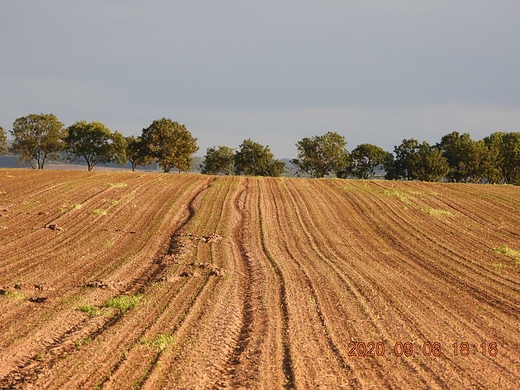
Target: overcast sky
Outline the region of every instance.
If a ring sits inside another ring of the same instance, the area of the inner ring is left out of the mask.
[[[469,132],[475,140],[497,131],[520,131],[520,0],[378,0],[277,0],[248,1],[240,0],[102,0],[0,0],[0,126],[9,131],[15,118],[33,113],[54,113],[67,126],[78,120],[100,121],[126,135],[137,135],[155,119],[166,117],[184,124],[198,140],[199,155],[204,155],[208,147],[219,145],[236,147],[247,137],[269,146],[277,157],[295,157],[295,143],[303,138],[335,131],[346,137],[349,150],[362,143],[373,143],[390,151],[406,137],[436,143],[444,135],[453,131]]]

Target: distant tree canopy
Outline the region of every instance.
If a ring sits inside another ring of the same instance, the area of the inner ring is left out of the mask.
[[[100,163],[105,163],[116,162],[122,166],[127,160],[126,155],[126,141],[123,135],[117,131],[113,132],[100,122],[93,122],[79,121],[68,127],[68,135],[65,140],[68,146],[69,157],[74,161],[81,161],[82,158],[86,161],[88,171],[92,170],[94,166]]]
[[[0,155],[5,154],[8,152],[7,137],[5,130],[0,126]]]
[[[339,176],[349,168],[349,154],[346,148],[346,142],[344,137],[334,132],[329,132],[324,135],[304,138],[296,143],[297,151],[297,158],[291,161],[297,168],[299,173],[306,173],[316,178],[321,178],[332,173]]]
[[[125,138],[126,142],[126,156],[128,160],[131,164],[132,172],[139,166],[145,166],[149,165],[153,162],[154,158],[148,154],[148,151],[146,145],[141,137],[130,136]]]
[[[477,183],[481,181],[489,169],[489,151],[484,141],[476,141],[472,140],[469,134],[465,133],[461,135],[457,132],[453,132],[442,137],[441,142],[436,145],[448,162],[449,170],[446,176],[446,180],[453,182],[470,182]]]
[[[435,181],[444,180],[454,182],[489,183],[500,183],[520,185],[520,132],[496,132],[480,141],[472,140],[469,134],[460,134],[456,131],[442,137],[441,141],[431,148],[425,141],[421,145],[416,139],[406,139],[398,146],[394,147],[394,153],[389,156],[384,165],[386,173],[385,179]]]
[[[18,155],[22,161],[28,161],[33,169],[43,169],[45,164],[49,160],[58,159],[60,152],[64,150],[66,146],[63,140],[67,133],[63,123],[60,122],[54,114],[32,114],[19,118],[14,121],[12,130],[10,130],[11,135],[14,136],[14,141],[10,148],[11,152]]]
[[[125,138],[120,132],[113,132],[100,122],[79,121],[67,128],[52,114],[31,114],[14,120],[13,127],[9,132],[14,138],[8,146],[6,131],[0,126],[0,154],[11,153],[17,154],[22,161],[28,161],[33,169],[43,169],[48,160],[59,159],[66,151],[71,161],[86,161],[89,172],[96,164],[116,162],[121,165],[129,161],[133,171],[139,166],[147,166],[156,160],[166,173],[175,168],[182,172],[200,168],[203,174],[278,176],[288,172],[285,163],[281,160],[275,159],[269,148],[249,139],[243,141],[237,150],[224,146],[208,148],[205,157],[192,157],[198,151],[197,140],[183,125],[166,118],[154,120],[150,126],[142,130],[141,137],[130,136]],[[304,138],[296,143],[297,156],[288,163],[293,175],[307,174],[318,179],[332,174],[340,178],[355,177],[368,180],[374,176],[377,170],[384,170],[386,180],[409,180],[507,184],[520,185],[520,132],[495,132],[479,141],[472,140],[470,134],[454,131],[443,136],[440,142],[432,146],[426,142],[420,142],[413,138],[405,139],[390,153],[373,144],[361,144],[349,153],[344,137],[332,131],[323,135]]]
[[[507,133],[501,132],[495,132],[484,139],[484,144],[488,147],[490,160],[495,162],[495,164],[489,164],[488,170],[489,182],[494,183],[500,183],[520,185],[520,132],[511,132]]]
[[[431,146],[426,142],[420,143],[414,139],[404,139],[401,145],[394,147],[394,157],[386,157],[384,165],[386,172],[385,178],[392,180],[400,179],[409,180],[432,181],[438,181],[445,177],[449,171],[449,165],[447,160],[442,154],[441,150]]]
[[[191,168],[191,163],[192,155],[199,149],[196,144],[197,138],[194,138],[185,126],[166,118],[155,120],[148,128],[143,129],[141,138],[146,146],[148,155],[156,159],[165,172],[170,172],[172,168],[176,168],[180,171],[189,171]]]
[[[372,144],[360,144],[350,153],[351,165],[349,171],[355,177],[362,179],[368,179],[374,176],[376,168],[383,168],[385,161],[387,162],[389,153],[377,146]]]
[[[385,165],[385,169],[386,173],[385,178],[391,180],[412,180],[413,178],[410,169],[410,160],[411,156],[419,151],[419,141],[413,139],[404,139],[400,145],[394,147],[394,158],[387,158]]]
[[[285,170],[285,163],[280,160],[275,159],[268,146],[265,147],[260,144],[249,139],[247,139],[239,146],[239,150],[235,152],[234,161],[234,167],[235,173],[254,176],[279,176],[283,174]]]
[[[232,148],[225,146],[219,146],[217,150],[215,147],[208,148],[205,156],[204,157],[204,161],[201,166],[201,173],[206,174],[211,174],[215,175],[220,174],[229,175],[233,173],[234,161],[234,151]]]
[[[408,167],[410,174],[412,180],[428,181],[431,182],[438,181],[445,177],[449,171],[449,165],[446,159],[440,150],[430,146],[425,140],[423,143],[419,145],[417,152],[413,153],[408,160]]]

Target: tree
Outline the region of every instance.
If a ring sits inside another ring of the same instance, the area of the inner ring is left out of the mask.
[[[5,130],[0,126],[0,155],[5,154],[8,152],[7,137]]]
[[[59,153],[65,149],[64,137],[66,136],[67,132],[62,122],[60,122],[54,114],[32,114],[16,119],[10,132],[14,137],[14,141],[10,148],[11,152],[19,155],[22,161],[28,161],[33,169],[43,169],[45,164],[49,160],[54,160],[59,159]]]
[[[215,147],[208,148],[203,164],[201,164],[201,173],[206,174],[212,174],[216,175],[221,173],[225,175],[229,175],[233,172],[234,156],[234,152],[232,148],[225,146],[219,146],[217,150]]]
[[[408,161],[408,166],[410,178],[413,180],[418,180],[431,182],[438,181],[445,177],[449,171],[449,165],[445,157],[444,157],[439,149],[432,147],[425,141],[418,147],[418,150],[410,155]]]
[[[340,176],[349,166],[349,154],[346,148],[346,142],[344,137],[334,132],[329,132],[324,135],[308,138],[304,138],[296,143],[297,151],[297,158],[290,161],[298,168],[298,174],[305,172],[316,178],[321,178],[331,173]]]
[[[485,138],[484,142],[489,149],[490,159],[495,162],[488,164],[488,176],[489,182],[496,183],[515,184],[520,186],[520,132],[511,132],[507,133],[501,132],[496,132]]]
[[[407,180],[411,180],[412,178],[410,171],[410,157],[419,151],[420,145],[418,140],[411,138],[413,139],[404,139],[400,145],[394,147],[394,153],[395,157],[387,157],[385,164],[385,169],[386,173],[385,178],[389,180],[397,180],[402,179]]]
[[[116,162],[122,166],[127,160],[125,151],[126,149],[126,142],[124,136],[120,133],[116,131],[114,133],[102,123],[98,122],[94,122],[78,121],[69,127],[66,142],[68,146],[69,156],[74,161],[81,161],[82,158],[86,161],[88,171],[92,170],[94,166],[100,163],[105,164],[105,163]]]
[[[504,176],[505,182],[508,184],[520,185],[520,132],[509,132],[504,135],[503,140],[503,144],[502,151],[503,161],[502,168]]]
[[[175,167],[180,171],[189,171],[191,168],[191,163],[192,155],[199,149],[196,144],[197,138],[194,138],[184,125],[174,122],[170,119],[163,118],[159,120],[154,120],[150,126],[142,131],[142,138],[147,148],[149,155],[157,159],[159,164],[164,170],[165,173],[170,172],[171,169]]]
[[[274,159],[274,155],[270,151],[269,146],[265,147],[258,143],[249,139],[243,141],[234,157],[235,173],[254,176],[280,176],[285,170],[285,163],[280,160]]]
[[[150,165],[153,161],[153,157],[149,155],[146,146],[141,137],[130,136],[125,138],[126,142],[126,156],[131,165],[133,172],[139,166],[145,166]]]
[[[443,155],[447,160],[449,165],[449,171],[446,177],[448,181],[455,182],[471,182],[478,183],[484,176],[487,169],[488,155],[488,148],[482,140],[478,142],[471,139],[470,135],[467,132],[461,135],[456,131],[442,137],[441,142],[435,146],[442,151]]]
[[[394,154],[390,153],[388,153],[383,164],[384,169],[386,173],[385,174],[384,178],[387,180],[394,180],[398,179],[395,167],[396,164]]]
[[[355,177],[362,179],[368,179],[374,176],[377,168],[382,168],[385,162],[388,158],[388,152],[378,146],[371,144],[360,144],[351,152],[350,156],[352,164],[350,171]]]

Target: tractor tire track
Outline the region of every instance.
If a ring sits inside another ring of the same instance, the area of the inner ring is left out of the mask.
[[[215,383],[213,388],[220,388],[229,386],[233,388],[244,387],[250,387],[259,382],[263,346],[267,329],[266,324],[268,320],[268,310],[265,305],[261,284],[264,278],[263,273],[264,271],[259,263],[259,259],[252,253],[251,240],[252,217],[250,211],[251,203],[251,179],[243,179],[243,184],[234,201],[234,209],[238,217],[232,233],[233,241],[237,247],[240,257],[238,273],[240,274],[238,295],[241,297],[240,324],[234,347],[223,368],[221,377]]]

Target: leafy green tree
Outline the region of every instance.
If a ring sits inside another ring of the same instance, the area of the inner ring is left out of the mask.
[[[242,174],[252,176],[279,176],[285,172],[285,163],[280,160],[275,159],[268,146],[265,147],[258,143],[249,139],[243,141],[238,150],[235,154],[234,159],[235,172],[238,174]]]
[[[141,137],[130,136],[125,138],[126,142],[126,156],[131,165],[133,172],[139,166],[145,166],[149,165],[153,162],[154,158],[148,154],[147,148]]]
[[[307,173],[316,178],[321,178],[332,173],[339,177],[346,171],[349,166],[349,154],[346,148],[347,143],[344,137],[334,132],[329,132],[324,135],[304,138],[296,143],[297,151],[297,158],[290,161],[298,168],[298,174],[303,173]]]
[[[495,184],[499,184],[504,182],[504,176],[502,168],[503,164],[504,157],[502,152],[503,146],[503,135],[506,133],[500,132],[495,132],[490,135],[484,138],[483,140],[488,149],[488,160],[487,169],[485,175],[488,183]]]
[[[383,164],[383,165],[385,172],[385,176],[384,176],[386,180],[394,180],[398,179],[395,167],[396,163],[395,158],[393,153],[388,153]]]
[[[488,165],[488,181],[492,183],[500,183],[520,185],[520,132],[496,132],[483,139],[485,143],[488,146],[490,158],[494,163],[490,162]]]
[[[417,151],[411,154],[408,160],[408,168],[410,177],[412,180],[416,180],[432,182],[438,181],[444,178],[449,171],[449,166],[448,162],[439,149],[430,146],[426,141],[419,145],[419,146]]]
[[[142,131],[142,138],[148,150],[148,154],[156,159],[165,172],[170,172],[171,169],[175,167],[180,171],[190,171],[192,156],[199,148],[196,144],[197,138],[194,138],[185,126],[166,118],[158,120],[154,120],[150,126]]]
[[[212,175],[220,174],[229,175],[233,172],[234,156],[234,151],[232,148],[225,146],[219,146],[217,150],[215,147],[208,148],[203,164],[201,166],[201,173],[206,174],[214,174]]]
[[[87,164],[88,171],[92,170],[95,165],[116,162],[123,166],[127,160],[126,155],[126,141],[123,135],[117,131],[113,132],[103,124],[99,122],[94,122],[78,121],[69,127],[66,142],[68,146],[69,157],[74,161],[78,162],[84,159]]]
[[[476,141],[472,140],[469,134],[465,133],[461,135],[457,132],[453,132],[442,137],[441,142],[435,146],[442,151],[444,157],[447,159],[450,169],[446,177],[448,181],[455,182],[472,182],[477,183],[482,180],[488,167],[489,156],[489,152],[487,147],[483,141]]]
[[[382,168],[385,162],[388,158],[388,152],[378,146],[371,144],[360,144],[351,152],[350,156],[352,164],[350,171],[355,177],[362,179],[368,179],[374,176],[376,168]]]
[[[7,137],[5,130],[0,126],[0,155],[5,154],[8,152]]]
[[[503,140],[502,154],[503,156],[503,163],[502,168],[504,176],[505,182],[508,184],[520,185],[520,132],[509,132],[504,135]]]
[[[59,153],[65,149],[66,145],[63,138],[68,134],[62,122],[60,122],[54,114],[32,114],[16,119],[10,132],[14,137],[14,141],[11,147],[11,152],[19,155],[22,161],[28,161],[33,169],[43,169],[45,164],[49,160],[54,160],[59,159]]]
[[[404,139],[400,145],[394,147],[394,153],[395,157],[387,157],[384,167],[386,172],[385,178],[391,180],[401,180],[399,179],[409,180],[413,179],[410,170],[410,160],[411,156],[419,151],[420,147],[419,141],[413,139]]]

